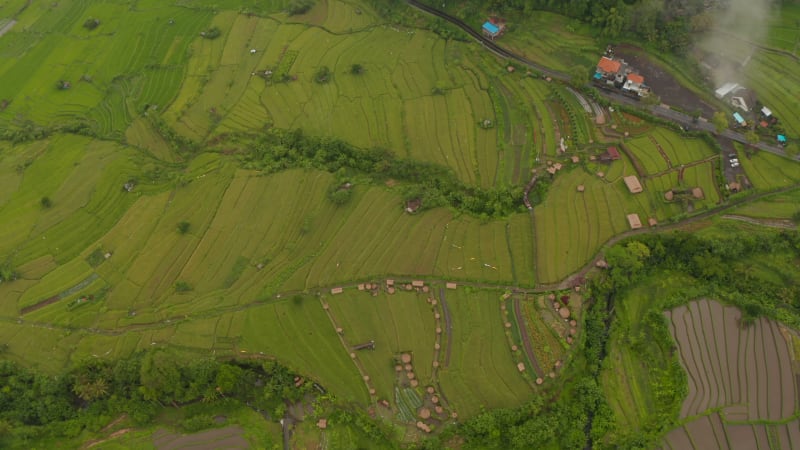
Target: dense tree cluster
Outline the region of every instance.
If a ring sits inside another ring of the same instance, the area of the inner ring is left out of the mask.
[[[223,362],[212,359],[183,359],[167,349],[136,353],[129,358],[116,361],[97,359],[87,360],[65,374],[52,376],[32,371],[7,360],[0,360],[0,429],[0,446],[45,437],[76,437],[85,429],[96,432],[119,414],[126,413],[138,424],[150,423],[160,408],[197,402],[208,403],[226,399],[246,402],[256,408],[270,412],[283,405],[285,401],[297,401],[313,388],[312,382],[295,387],[295,375],[285,367],[273,361],[239,361]],[[187,432],[206,423],[205,419],[192,419],[186,423]]]
[[[484,189],[466,185],[448,168],[429,163],[397,158],[388,150],[380,148],[360,149],[337,139],[315,137],[304,134],[301,130],[287,131],[272,129],[256,138],[256,143],[247,144],[244,156],[246,166],[274,172],[296,167],[311,167],[336,173],[347,174],[353,172],[379,180],[393,179],[404,183],[406,199],[421,199],[424,208],[450,206],[459,211],[485,218],[500,217],[525,209],[522,200],[523,189],[518,186]],[[546,180],[538,183],[529,197],[534,205],[540,203],[548,185]]]
[[[793,231],[760,234],[732,231],[728,237],[711,237],[688,233],[654,234],[618,244],[605,253],[610,269],[591,281],[589,292],[592,298],[586,310],[580,349],[562,376],[565,382],[560,392],[547,392],[519,408],[486,410],[453,430],[447,430],[439,437],[423,444],[422,448],[441,448],[455,434],[464,439],[464,449],[596,448],[654,448],[667,430],[675,426],[681,404],[686,393],[686,375],[679,363],[663,310],[706,295],[738,305],[749,318],[764,315],[781,318],[785,323],[800,324],[800,278],[784,279],[779,283],[759,278],[756,283],[745,265],[732,264],[762,255],[781,253],[800,258],[800,233]],[[625,346],[635,353],[644,370],[654,400],[640,430],[619,429],[601,386],[601,374],[612,330],[623,334]],[[616,304],[631,298],[625,295],[648,275],[669,273],[679,274],[698,280],[693,285],[655,303],[644,306],[644,315],[638,323],[623,323],[612,315]]]
[[[533,14],[538,10],[545,10],[565,15],[592,24],[600,29],[604,37],[615,38],[628,33],[664,51],[682,53],[687,49],[691,41],[691,34],[709,30],[713,25],[714,15],[718,9],[728,8],[728,1],[686,0],[468,0],[461,9],[461,14],[466,17],[475,15],[487,9],[510,17],[516,14]],[[434,7],[441,7],[441,2],[434,0],[424,1]]]

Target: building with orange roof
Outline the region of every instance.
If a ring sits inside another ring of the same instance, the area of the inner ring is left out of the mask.
[[[616,75],[620,70],[621,66],[621,62],[607,57],[603,55],[597,65],[597,72],[603,76]]]

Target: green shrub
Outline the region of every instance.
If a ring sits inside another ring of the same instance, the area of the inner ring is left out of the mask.
[[[100,22],[99,19],[92,18],[88,18],[83,24],[83,27],[90,31],[95,29],[99,26]]]
[[[291,0],[287,7],[287,12],[290,16],[303,14],[307,12],[314,6],[315,2],[314,0]]]
[[[214,427],[214,422],[213,417],[209,415],[203,414],[204,415],[199,415],[182,420],[180,423],[181,428],[185,431],[190,433],[199,431],[210,428]]]
[[[326,66],[322,66],[314,73],[314,81],[319,84],[324,84],[330,81],[331,73],[330,69]]]
[[[189,231],[190,227],[190,223],[186,221],[182,221],[177,225],[177,229],[180,234],[185,234]]]
[[[193,288],[188,282],[184,281],[177,281],[174,286],[176,292],[181,293],[188,292],[192,290]]]
[[[221,30],[217,27],[213,27],[201,33],[201,35],[203,38],[211,40],[218,38],[221,34]]]

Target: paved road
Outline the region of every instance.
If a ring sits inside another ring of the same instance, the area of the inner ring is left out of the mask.
[[[485,48],[498,56],[512,60],[525,65],[549,77],[566,82],[570,81],[571,75],[548,68],[497,45],[494,41],[490,40],[461,20],[446,13],[414,0],[407,0],[408,4],[422,11],[453,23],[479,42]],[[702,120],[695,124],[692,117],[683,113],[661,106],[652,106],[643,104],[637,100],[622,94],[603,89],[599,89],[603,96],[618,103],[644,110],[658,117],[671,121],[688,128],[701,130],[714,133],[715,129],[711,123]],[[790,157],[782,147],[761,142],[755,146],[764,151],[788,158],[800,161],[800,154]],[[743,134],[729,129],[724,131],[720,136],[745,144],[749,144]]]

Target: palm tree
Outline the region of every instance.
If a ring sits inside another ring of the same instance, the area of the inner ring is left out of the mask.
[[[77,380],[72,389],[76,395],[83,400],[90,401],[101,398],[108,394],[108,384],[106,380],[102,378],[98,378],[92,382],[86,378],[82,377],[81,379]]]

